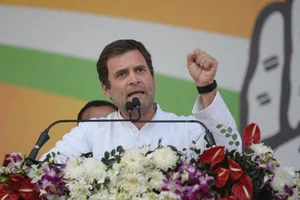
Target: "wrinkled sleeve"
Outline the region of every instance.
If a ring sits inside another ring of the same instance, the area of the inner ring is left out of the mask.
[[[57,154],[56,157],[56,162],[59,163],[63,163],[69,158],[73,156],[78,156],[84,153],[87,153],[92,151],[92,134],[94,126],[90,123],[79,123],[79,125],[71,130],[71,131],[63,136],[62,140],[58,141],[55,146],[55,147],[43,155],[40,159],[40,161],[43,161],[49,153],[53,152]]]
[[[207,108],[203,109],[203,105],[200,96],[197,99],[194,105],[192,112],[195,118],[196,118],[205,124],[209,130],[213,133],[214,138],[217,145],[224,145],[229,150],[236,149],[241,152],[242,148],[241,138],[239,133],[237,129],[235,121],[228,108],[220,95],[219,91],[217,91],[216,95],[213,101]],[[222,125],[222,127],[218,128],[217,127],[218,124]]]

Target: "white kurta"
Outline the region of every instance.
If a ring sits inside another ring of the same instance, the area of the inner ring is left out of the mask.
[[[81,123],[64,136],[62,140],[56,143],[56,146],[47,153],[42,156],[42,161],[49,152],[61,152],[57,158],[58,162],[64,162],[67,158],[85,153],[92,152],[95,158],[100,160],[104,155],[105,151],[110,151],[120,145],[122,145],[124,149],[137,148],[145,144],[150,144],[152,148],[156,148],[158,144],[159,139],[162,139],[162,145],[174,145],[179,151],[184,148],[189,149],[193,140],[197,141],[196,146],[203,150],[206,144],[204,139],[205,131],[199,124],[195,123],[147,123],[139,130],[132,122],[95,122],[91,123]],[[200,120],[208,127],[213,134],[217,145],[225,145],[229,150],[236,149],[241,150],[241,139],[237,130],[235,122],[218,91],[215,99],[209,107],[202,109],[202,104],[199,96],[197,99],[192,112],[194,116],[178,116],[172,113],[162,111],[158,103],[156,113],[152,120]],[[229,145],[230,138],[225,137],[225,134],[220,133],[220,130],[216,128],[217,124],[223,124],[228,127],[232,128],[234,133],[237,133],[238,137],[235,141],[239,141],[240,145],[238,147],[234,145]],[[123,119],[119,111],[109,114],[106,119]]]

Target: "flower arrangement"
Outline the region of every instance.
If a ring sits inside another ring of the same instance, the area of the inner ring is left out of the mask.
[[[25,166],[22,158],[20,153],[14,153],[10,154],[6,154],[2,167],[0,169],[0,200],[16,200],[20,198],[27,199],[38,199],[39,196],[34,183],[32,183],[32,179],[28,176],[27,171],[28,168]]]
[[[31,200],[38,199],[124,199],[149,199],[168,200],[172,199],[195,200],[219,199],[238,200],[265,199],[300,199],[300,172],[292,168],[281,168],[275,158],[273,150],[260,142],[260,130],[257,124],[250,124],[243,130],[243,142],[245,146],[243,152],[231,151],[226,150],[224,146],[209,147],[203,152],[193,146],[189,149],[178,150],[172,146],[162,146],[160,140],[157,147],[153,149],[146,144],[137,149],[125,149],[121,146],[106,153],[101,160],[83,156],[70,158],[67,162],[59,166],[55,164],[55,154],[49,154],[45,161],[29,167],[25,165],[20,153],[7,154],[0,170],[0,200],[17,199]],[[217,125],[221,133],[232,138],[231,145],[238,145],[235,134],[231,134],[232,130],[222,125]]]

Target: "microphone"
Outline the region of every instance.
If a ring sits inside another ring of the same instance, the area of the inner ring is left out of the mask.
[[[138,118],[134,120],[136,121],[140,120],[141,116],[140,108],[141,104],[139,99],[136,97],[135,96],[132,100],[132,104],[135,109],[137,109],[138,113]]]
[[[203,122],[196,120],[140,120],[141,115],[140,110],[140,102],[137,98],[137,100],[134,100],[136,106],[134,107],[133,104],[132,102],[127,102],[126,105],[126,110],[130,111],[130,115],[133,109],[134,108],[136,108],[139,112],[139,116],[138,119],[106,119],[84,120],[67,120],[69,119],[62,120],[58,120],[49,125],[40,135],[34,147],[25,161],[26,165],[29,166],[33,164],[37,164],[41,162],[36,160],[35,159],[39,151],[42,147],[50,138],[49,134],[48,134],[50,129],[55,125],[61,123],[69,123],[90,122],[124,122],[145,123],[197,123],[203,127],[205,131],[205,135],[204,138],[208,145],[212,147],[216,145],[213,135]]]
[[[132,118],[131,114],[134,108],[133,103],[129,101],[127,103],[126,101],[125,108],[126,110],[129,114],[130,121]]]
[[[140,100],[136,97],[135,96],[132,100],[133,107],[137,108],[138,109],[139,109],[141,105]]]

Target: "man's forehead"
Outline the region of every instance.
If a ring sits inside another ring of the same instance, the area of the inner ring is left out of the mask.
[[[125,53],[119,55],[115,55],[109,58],[107,62],[108,67],[112,66],[123,67],[127,67],[131,65],[134,66],[141,64],[145,64],[146,62],[146,61],[142,54],[137,50],[132,50],[134,51],[129,51]]]

